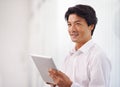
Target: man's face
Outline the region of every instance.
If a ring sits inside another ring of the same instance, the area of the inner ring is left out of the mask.
[[[88,26],[86,20],[84,18],[80,17],[75,14],[70,14],[67,23],[68,21],[68,31],[72,41],[78,43],[84,43],[88,41],[91,37],[91,30],[93,29],[93,25]]]

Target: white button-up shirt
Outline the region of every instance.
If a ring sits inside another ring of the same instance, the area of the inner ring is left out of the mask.
[[[73,83],[71,87],[109,87],[111,66],[110,62],[105,54],[101,49],[99,46],[92,42],[94,41],[90,40],[88,42],[84,44],[81,48],[76,51],[75,49],[72,50],[66,58],[62,67],[62,71],[73,81]]]

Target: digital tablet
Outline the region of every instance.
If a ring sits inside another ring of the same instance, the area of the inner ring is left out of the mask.
[[[37,68],[40,73],[41,76],[44,81],[49,83],[53,83],[53,81],[50,77],[48,71],[50,68],[57,69],[52,58],[50,57],[37,55],[33,55],[31,56]]]

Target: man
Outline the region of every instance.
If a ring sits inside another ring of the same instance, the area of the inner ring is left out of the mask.
[[[62,71],[51,69],[49,71],[50,76],[53,80],[54,82],[55,83],[50,85],[61,87],[109,87],[110,72],[111,68],[110,63],[103,51],[102,51],[98,45],[93,42],[92,37],[97,21],[96,13],[95,12],[93,8],[87,5],[82,5],[80,4],[73,7],[68,8],[68,9],[65,15],[65,18],[68,24],[68,31],[72,41],[75,42],[75,47],[74,47],[66,58],[63,65],[63,69]]]

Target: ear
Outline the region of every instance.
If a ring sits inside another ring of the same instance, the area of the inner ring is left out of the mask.
[[[90,24],[92,25],[89,25],[89,30],[91,30],[92,31],[94,27],[94,24]]]

